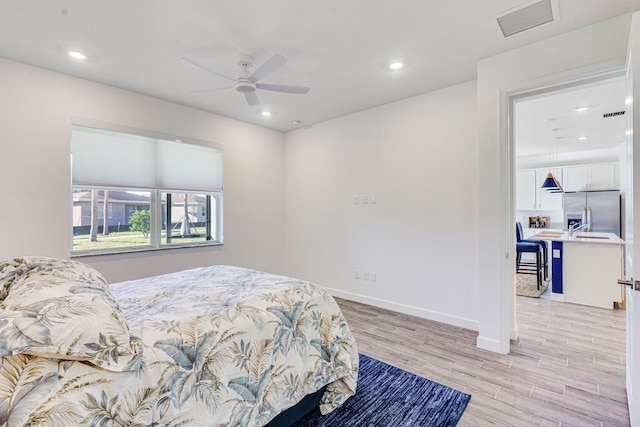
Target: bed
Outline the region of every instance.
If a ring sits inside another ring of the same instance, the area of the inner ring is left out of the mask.
[[[355,393],[358,368],[358,355],[355,341],[337,304],[323,288],[308,282],[258,271],[228,266],[212,266],[109,285],[101,274],[81,262],[38,257],[22,257],[0,263],[0,426],[32,425],[65,426],[72,425],[263,426],[307,396],[320,395],[319,409],[323,413],[329,413]]]

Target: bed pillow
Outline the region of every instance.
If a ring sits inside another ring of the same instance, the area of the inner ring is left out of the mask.
[[[8,293],[0,305],[0,356],[27,354],[57,359],[86,361],[110,371],[132,370],[139,357],[139,341],[130,337],[128,325],[104,277],[94,269],[80,262],[39,257],[24,257],[0,264],[0,278],[10,283],[2,283],[2,289],[6,288]]]
[[[10,260],[4,261],[0,263],[0,303],[5,299],[8,294],[10,286],[15,280],[25,274],[26,270],[26,265],[19,258],[14,260]]]

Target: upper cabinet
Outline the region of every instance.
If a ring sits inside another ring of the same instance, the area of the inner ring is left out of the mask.
[[[522,169],[516,170],[516,210],[563,210],[563,197],[561,193],[553,193],[541,188],[546,176],[550,171],[559,179],[564,191],[586,191],[619,189],[619,181],[618,162],[602,163],[548,168]]]
[[[525,169],[521,170],[518,170],[516,174],[516,210],[532,210],[536,209],[536,171],[533,169]]]
[[[553,193],[541,188],[541,187],[549,171],[548,167],[543,169],[522,169],[517,171],[516,176],[516,210],[562,210],[563,206],[563,199],[561,193]],[[554,174],[562,175],[562,168],[553,168]]]
[[[604,190],[619,189],[619,179],[617,163],[601,163],[599,164],[568,166],[563,167],[563,177],[562,186],[565,191],[581,191]]]
[[[542,210],[563,210],[563,198],[562,193],[555,193],[542,188],[541,188],[550,170],[548,169],[536,169],[536,189],[538,196],[538,205],[537,209]],[[554,168],[552,173],[556,174],[556,178],[559,178],[563,173],[562,168]]]

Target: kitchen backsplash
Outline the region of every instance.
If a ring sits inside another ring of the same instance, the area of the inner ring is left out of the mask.
[[[516,221],[520,222],[524,228],[536,228],[559,229],[563,229],[563,211],[516,211]],[[536,226],[536,219],[538,220],[537,227]]]

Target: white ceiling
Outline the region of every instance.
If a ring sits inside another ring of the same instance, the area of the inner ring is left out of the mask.
[[[520,158],[525,157],[546,156],[552,163],[558,156],[567,153],[613,149],[618,149],[625,140],[626,114],[604,118],[604,114],[625,111],[625,77],[616,77],[594,83],[586,84],[548,93],[538,96],[524,99],[515,103],[515,134],[516,156]],[[586,111],[575,111],[580,107],[587,107]]]
[[[405,0],[401,1],[365,0],[279,0],[275,1],[241,0],[134,0],[0,0],[0,56],[164,99],[210,112],[282,131],[288,131],[476,78],[477,60],[603,20],[640,9],[640,0],[558,0],[560,19],[506,38],[499,33],[495,17],[526,2],[522,0]],[[189,90],[226,85],[229,81],[182,61],[181,56],[188,55],[225,74],[232,75],[237,71],[236,58],[239,53],[251,54],[257,66],[278,52],[290,61],[263,81],[272,83],[308,86],[312,89],[307,95],[283,94],[259,90],[260,106],[249,107],[242,95],[231,89],[196,94]],[[80,62],[66,56],[71,48],[87,53],[87,60]],[[401,59],[406,67],[397,71],[388,70],[388,63]],[[273,113],[269,118],[259,114],[266,109]]]

